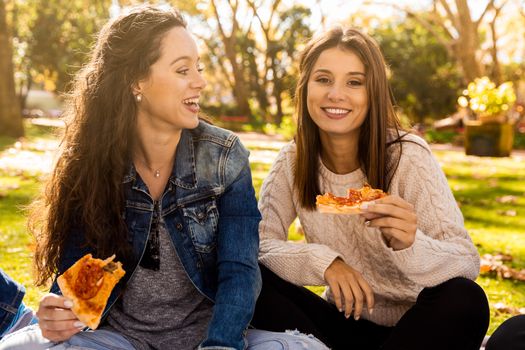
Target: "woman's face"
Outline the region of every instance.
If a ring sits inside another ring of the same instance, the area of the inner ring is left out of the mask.
[[[351,51],[333,47],[322,52],[314,65],[307,84],[307,108],[312,119],[319,128],[321,133],[325,133],[328,137],[343,136],[358,136],[360,127],[368,114],[369,102],[366,87],[365,67],[359,57]]]
[[[164,34],[161,43],[161,56],[150,68],[149,75],[138,83],[134,90],[134,94],[141,93],[142,101],[138,103],[138,115],[139,123],[146,123],[155,128],[162,130],[194,128],[198,125],[199,100],[200,94],[206,83],[202,76],[197,47],[193,39],[183,27],[175,27]]]

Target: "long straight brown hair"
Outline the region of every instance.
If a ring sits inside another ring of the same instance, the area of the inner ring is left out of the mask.
[[[320,140],[319,129],[310,116],[307,107],[308,82],[314,65],[322,52],[328,49],[336,47],[350,51],[357,55],[365,66],[366,82],[366,87],[369,103],[368,114],[360,128],[358,147],[358,157],[369,184],[374,187],[387,191],[389,187],[391,178],[399,162],[399,156],[395,162],[393,169],[387,169],[390,155],[387,150],[388,145],[401,139],[400,134],[401,126],[394,109],[392,93],[388,82],[386,64],[379,47],[375,41],[369,36],[356,29],[343,29],[337,26],[310,40],[305,47],[300,56],[299,77],[295,92],[295,107],[297,123],[297,132],[295,140],[297,147],[296,166],[294,172],[294,186],[298,194],[301,206],[311,210],[315,209],[315,196],[320,193],[318,178],[319,165],[318,161],[322,146]],[[396,135],[390,136],[391,131]]]
[[[86,244],[102,259],[115,253],[122,262],[130,261],[131,248],[127,242],[127,228],[123,217],[125,205],[123,190],[123,178],[131,163],[131,152],[135,135],[137,108],[131,89],[138,81],[148,76],[151,67],[161,56],[161,42],[166,32],[175,27],[186,27],[186,23],[177,10],[164,10],[149,6],[140,6],[110,22],[100,32],[89,61],[77,75],[69,95],[65,115],[67,126],[59,157],[55,167],[40,199],[33,204],[28,227],[36,238],[36,249],[34,259],[37,285],[44,285],[57,271],[69,242],[78,242],[78,237],[72,237],[76,227],[84,233]]]

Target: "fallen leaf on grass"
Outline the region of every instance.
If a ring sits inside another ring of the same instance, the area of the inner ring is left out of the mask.
[[[493,305],[492,306],[493,309],[498,313],[503,313],[507,314],[516,315],[525,314],[525,308],[517,308],[509,306],[506,305],[500,302]]]
[[[16,253],[24,251],[24,249],[19,247],[15,247],[17,248],[8,248],[6,249],[7,253]]]
[[[482,199],[478,201],[478,205],[481,206],[488,206],[492,204],[490,201],[491,200],[486,199]]]
[[[506,195],[504,196],[495,198],[498,203],[507,204],[507,203],[514,204],[517,202],[517,197],[512,195]]]
[[[500,254],[493,255],[489,254],[486,254],[481,257],[480,272],[482,274],[486,274],[490,273],[495,274],[499,277],[505,279],[511,279],[521,281],[525,281],[525,270],[517,270],[507,266],[503,264],[503,261],[512,261],[512,255]]]
[[[494,188],[494,187],[498,187],[499,183],[497,179],[490,179],[488,182],[489,187]]]
[[[472,178],[475,179],[479,180],[484,179],[486,179],[487,176],[483,174],[475,173],[473,175],[472,173]]]
[[[497,213],[502,216],[506,216],[513,217],[517,216],[517,214],[516,210],[498,210]]]
[[[16,190],[20,188],[20,185],[18,184],[2,185],[0,183],[0,190]]]

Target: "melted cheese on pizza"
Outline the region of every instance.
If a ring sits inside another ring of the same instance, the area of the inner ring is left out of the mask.
[[[327,193],[323,195],[318,195],[316,198],[316,205],[342,206],[356,206],[360,204],[365,201],[372,201],[386,196],[386,193],[379,189],[373,189],[370,185],[366,184],[360,189],[348,189],[347,196],[345,197],[340,197],[336,196],[331,193]]]

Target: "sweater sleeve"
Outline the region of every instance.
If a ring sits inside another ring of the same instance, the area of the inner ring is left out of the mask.
[[[293,176],[294,158],[293,145],[289,144],[281,150],[262,186],[260,195],[259,206],[262,218],[259,228],[260,240],[259,261],[282,278],[297,285],[325,285],[324,274],[326,269],[340,254],[323,244],[309,243],[300,243],[287,241],[289,227],[297,216],[293,192]]]
[[[450,189],[446,178],[438,162],[432,154],[427,144],[422,140],[413,136],[417,142],[403,142],[403,153],[391,187],[392,191],[414,205],[418,219],[418,227],[415,240],[411,247],[398,251],[390,250],[394,261],[407,277],[417,283],[427,287],[434,286],[455,277],[463,277],[474,280],[479,274],[480,261],[478,252],[464,226],[463,217]]]

